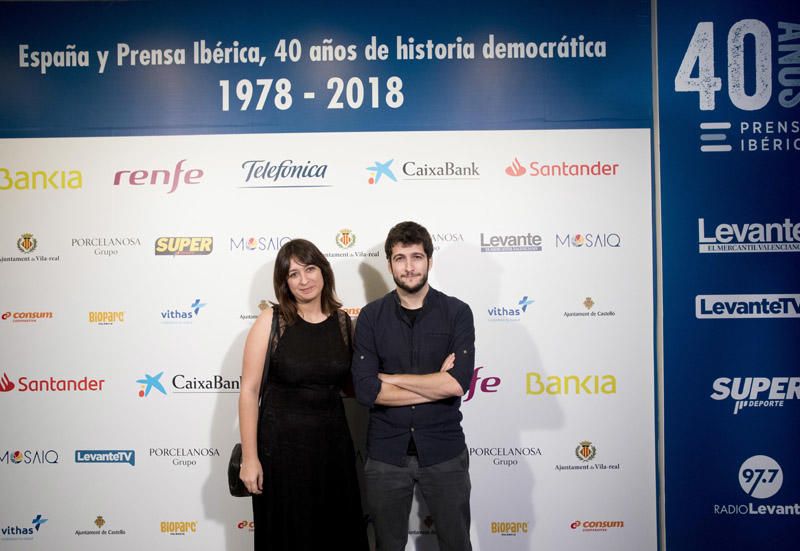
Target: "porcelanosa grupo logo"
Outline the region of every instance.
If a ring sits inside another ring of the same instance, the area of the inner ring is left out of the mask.
[[[713,230],[712,235],[706,235],[705,218],[698,218],[698,249],[700,253],[751,253],[774,252],[800,252],[800,223],[792,223],[791,219],[785,218],[783,222],[762,223],[758,222],[750,222],[739,224],[720,223]]]
[[[760,500],[767,500],[778,494],[782,487],[784,479],[784,473],[779,463],[771,457],[766,455],[755,455],[743,461],[738,472],[738,481],[742,491],[751,499]],[[756,502],[750,501],[746,503],[713,504],[713,514],[722,515],[794,516],[800,515],[800,503],[795,502],[769,503],[756,504]]]
[[[604,160],[594,160],[587,162],[574,162],[560,161],[552,162],[532,161],[526,166],[516,158],[505,168],[505,174],[514,178],[527,175],[534,177],[601,177],[616,176],[619,172],[620,163],[608,162]]]
[[[211,447],[195,447],[191,448],[183,447],[154,447],[149,449],[149,457],[168,462],[175,466],[184,468],[197,466],[198,461],[202,461],[212,458],[217,458],[221,457],[219,449]]]
[[[327,164],[309,160],[305,161],[296,161],[289,159],[284,159],[279,161],[259,159],[245,160],[241,166],[244,173],[244,182],[238,188],[263,189],[294,188],[308,188],[331,187],[331,184],[326,183]]]
[[[115,173],[113,184],[115,187],[126,186],[139,187],[143,186],[153,189],[159,188],[168,190],[166,194],[171,194],[177,190],[179,186],[197,185],[203,182],[204,170],[196,168],[185,168],[184,164],[189,160],[183,159],[176,163],[175,168],[169,167],[152,169],[144,168],[138,168],[131,170],[120,170]]]
[[[485,446],[469,447],[468,452],[472,461],[476,460],[490,462],[493,466],[507,468],[519,465],[520,461],[524,462],[528,459],[543,456],[542,451],[539,447],[533,446],[525,446],[513,445],[508,447],[502,446]]]
[[[177,309],[166,310],[161,312],[161,322],[167,324],[182,324],[191,323],[198,317],[200,312],[207,304],[201,302],[201,299],[197,298],[189,305],[187,310]]]
[[[714,392],[710,395],[711,399],[718,401],[733,401],[733,408],[732,412],[735,416],[744,409],[760,408],[758,409],[783,407],[786,400],[797,400],[800,396],[800,377],[719,377],[712,384]]]
[[[42,514],[36,514],[29,525],[10,525],[0,528],[0,540],[10,541],[17,540],[33,540],[35,535],[39,532],[41,528],[49,519],[44,518]]]
[[[743,295],[699,295],[695,296],[696,319],[775,318],[800,318],[800,294],[745,294]]]
[[[120,237],[107,236],[103,237],[81,237],[71,239],[71,246],[74,248],[85,249],[92,249],[94,255],[108,258],[118,255],[121,250],[126,248],[141,247],[141,240],[137,237]]]
[[[434,250],[438,251],[443,247],[454,243],[465,242],[462,233],[453,231],[445,232],[439,232],[433,231],[430,233],[432,240]]]

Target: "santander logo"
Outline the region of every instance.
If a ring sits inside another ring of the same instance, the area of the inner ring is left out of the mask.
[[[3,376],[0,380],[0,392],[7,392],[12,390],[15,388],[15,384],[11,381],[5,372]]]
[[[505,168],[505,173],[511,176],[517,177],[524,175],[526,171],[525,167],[521,164],[517,158],[515,158],[513,163]]]

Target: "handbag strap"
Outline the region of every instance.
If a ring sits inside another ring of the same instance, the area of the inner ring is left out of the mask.
[[[268,376],[269,369],[271,358],[271,349],[273,340],[277,334],[280,314],[278,306],[273,306],[271,327],[267,343],[267,348],[259,393],[259,408],[261,403],[264,393]]]

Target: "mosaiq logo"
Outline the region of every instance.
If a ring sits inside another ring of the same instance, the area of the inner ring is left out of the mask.
[[[774,459],[766,455],[754,455],[744,461],[740,467],[738,475],[738,481],[742,490],[749,498],[761,501],[769,499],[778,494],[782,487],[784,479],[784,473],[779,463]],[[717,515],[742,515],[767,516],[800,516],[800,502],[791,501],[758,503],[751,500],[745,503],[713,504],[713,512]]]
[[[231,237],[229,247],[230,251],[243,252],[255,252],[278,251],[282,245],[291,240],[291,237],[285,236],[274,236],[270,237],[264,236],[251,236],[249,237],[242,236],[238,237]]]
[[[617,233],[611,232],[609,233],[574,233],[556,234],[555,239],[556,248],[586,249],[595,248],[617,248],[621,247],[621,236]]]
[[[761,408],[770,408],[783,407],[786,400],[797,400],[800,396],[800,377],[719,377],[712,384],[714,392],[710,395],[711,399],[718,401],[733,401],[733,408],[732,412],[735,416],[744,409]]]
[[[125,186],[144,187],[167,189],[167,194],[171,194],[177,190],[179,186],[188,186],[200,184],[204,175],[203,169],[185,167],[184,164],[189,160],[183,159],[176,163],[175,167],[152,169],[141,168],[130,170],[121,170],[115,173],[113,184],[116,187]]]
[[[751,253],[774,252],[800,252],[800,223],[793,223],[790,218],[785,218],[783,222],[762,223],[758,222],[732,223],[720,223],[710,230],[710,235],[707,235],[704,218],[698,218],[698,249],[700,253]]]
[[[305,161],[295,161],[290,159],[276,160],[255,159],[244,161],[241,166],[244,176],[244,183],[239,188],[261,189],[278,188],[310,188],[333,187],[326,181],[328,165],[309,160]]]
[[[0,455],[0,463],[17,465],[48,464],[52,465],[59,463],[59,454],[56,450],[50,449],[33,450],[27,449],[25,450],[10,450],[6,451]]]

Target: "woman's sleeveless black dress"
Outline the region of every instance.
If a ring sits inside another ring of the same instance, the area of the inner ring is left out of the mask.
[[[330,549],[367,550],[367,540],[355,467],[354,451],[340,392],[350,377],[350,350],[343,337],[339,316],[345,314],[337,312],[321,323],[313,324],[300,319],[286,328],[274,350],[270,365],[259,427],[259,453],[264,471],[263,494],[253,498],[256,550],[311,550]]]

